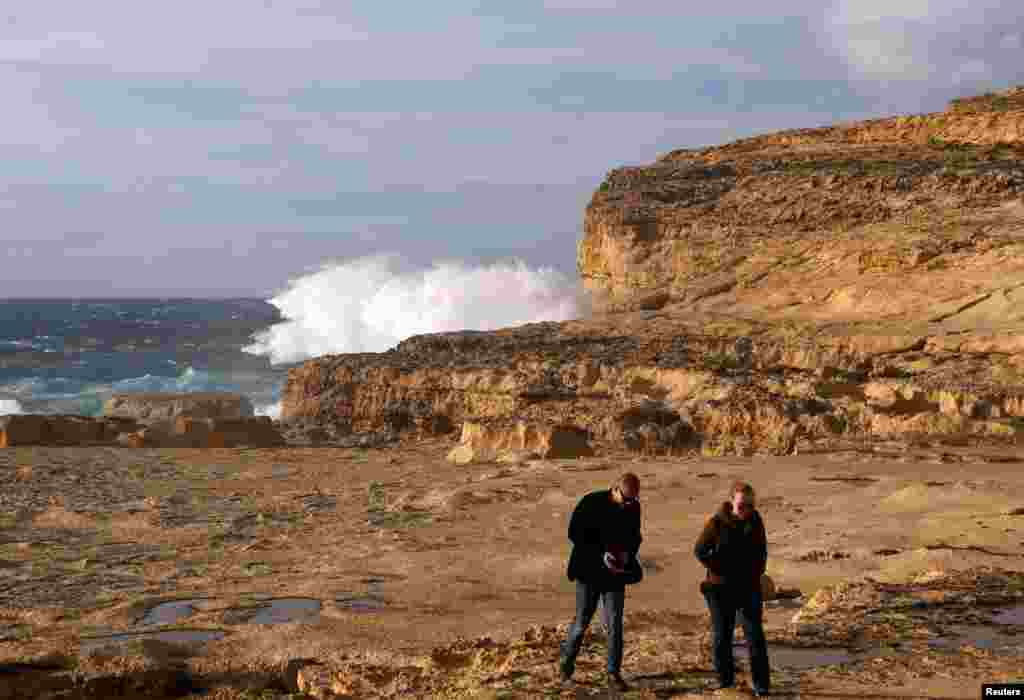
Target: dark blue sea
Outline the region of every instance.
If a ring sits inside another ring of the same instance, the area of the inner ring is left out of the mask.
[[[114,392],[168,392],[233,391],[248,395],[259,413],[276,416],[287,365],[272,366],[267,358],[242,351],[253,341],[253,335],[282,320],[277,308],[260,299],[205,300],[70,300],[0,300],[0,413],[68,413],[97,416],[105,400]]]

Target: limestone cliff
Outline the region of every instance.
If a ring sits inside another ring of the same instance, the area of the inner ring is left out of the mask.
[[[943,113],[876,120],[849,125],[776,133],[707,149],[673,151],[649,166],[613,169],[594,195],[585,213],[585,235],[578,252],[578,272],[603,309],[658,308],[672,303],[688,310],[711,310],[779,319],[846,320],[889,319],[931,321],[992,293],[996,297],[972,311],[969,324],[983,316],[1001,322],[1024,318],[1015,289],[1024,282],[1024,199],[1024,89],[986,100],[965,100]]]
[[[577,267],[602,311],[589,320],[527,326],[490,333],[467,332],[413,337],[386,353],[324,357],[289,372],[282,417],[291,423],[309,421],[341,432],[378,430],[448,432],[467,420],[506,424],[516,421],[578,426],[598,440],[654,451],[700,445],[711,452],[790,451],[806,446],[872,438],[1014,439],[1024,424],[1024,89],[956,102],[946,112],[766,135],[708,149],[673,151],[649,166],[613,169],[588,205]]]

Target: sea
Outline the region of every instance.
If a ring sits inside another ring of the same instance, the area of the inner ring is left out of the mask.
[[[0,414],[21,413],[99,415],[106,400],[116,392],[175,392],[230,391],[248,395],[258,413],[276,417],[280,409],[280,393],[289,364],[272,365],[268,357],[243,351],[257,334],[283,321],[278,308],[262,299],[0,299]]]
[[[485,265],[446,260],[418,266],[393,253],[327,263],[291,280],[286,287],[269,298],[205,299],[0,299],[0,415],[17,413],[98,415],[113,393],[229,391],[247,395],[259,415],[280,417],[280,399],[288,369],[308,359],[331,354],[387,351],[411,335],[460,330],[490,330],[536,322],[575,319],[588,314],[589,300],[576,278],[549,267],[532,268],[520,260],[500,261]]]

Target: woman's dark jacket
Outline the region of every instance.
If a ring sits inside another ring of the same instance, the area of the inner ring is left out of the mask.
[[[607,590],[614,590],[641,580],[643,572],[636,557],[641,543],[641,508],[639,502],[625,508],[612,501],[609,489],[589,493],[580,500],[571,517],[567,536],[574,543],[568,565],[567,574],[569,581],[579,581]],[[631,554],[628,566],[625,574],[613,574],[605,565],[603,559],[605,552],[618,549]]]
[[[734,516],[731,503],[726,500],[714,515],[708,519],[694,547],[694,555],[707,569],[707,582],[713,584],[727,584],[739,588],[760,590],[761,575],[765,573],[767,558],[767,545],[765,527],[759,513],[755,510],[747,520],[741,520]]]

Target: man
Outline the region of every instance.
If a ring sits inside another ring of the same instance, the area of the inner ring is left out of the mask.
[[[603,611],[603,621],[608,637],[607,662],[608,686],[623,692],[629,688],[620,673],[623,650],[623,622],[625,586],[639,582],[644,574],[636,557],[641,543],[641,509],[639,501],[639,479],[634,473],[625,473],[612,488],[589,493],[580,500],[571,517],[568,534],[573,546],[567,570],[568,580],[576,582],[576,616],[561,647],[559,670],[562,681],[568,682],[572,676],[585,633],[600,601]]]
[[[763,521],[756,509],[754,488],[748,483],[736,482],[733,486],[731,501],[725,501],[714,515],[708,519],[696,543],[694,551],[697,558],[707,569],[707,579],[700,585],[712,617],[714,665],[722,688],[732,687],[736,681],[733,651],[733,635],[737,611],[742,611],[742,622],[750,653],[753,694],[760,697],[768,695],[770,684],[770,672],[763,626],[763,603],[760,582],[766,568],[767,544]]]

